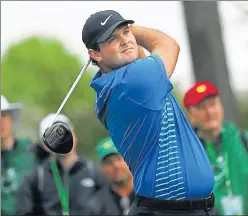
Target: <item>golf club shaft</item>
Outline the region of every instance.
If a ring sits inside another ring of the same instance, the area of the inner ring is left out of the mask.
[[[61,111],[67,101],[71,94],[74,89],[82,76],[86,70],[91,61],[90,57],[87,63],[86,63],[80,72],[78,76],[74,82],[72,86],[66,96],[58,109],[52,122],[51,122],[49,127],[51,127],[51,126],[55,121],[58,115]]]

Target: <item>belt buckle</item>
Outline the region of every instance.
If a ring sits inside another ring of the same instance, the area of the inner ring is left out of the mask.
[[[214,204],[214,196],[212,193],[210,196],[205,199],[204,200],[205,206],[205,210],[209,211],[210,210],[212,209],[214,205],[213,205],[208,202],[211,202],[211,199]]]

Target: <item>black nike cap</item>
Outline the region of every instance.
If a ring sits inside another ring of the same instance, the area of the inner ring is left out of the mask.
[[[118,12],[111,10],[104,10],[106,11],[101,11],[91,15],[88,19],[87,19],[82,31],[82,39],[84,43],[87,48],[88,49],[93,48],[92,47],[95,43],[99,43],[104,42],[109,38],[115,29],[119,26],[123,24],[132,24],[135,22],[132,20],[127,20],[122,17]]]

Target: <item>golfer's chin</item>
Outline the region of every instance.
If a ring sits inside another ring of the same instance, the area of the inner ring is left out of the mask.
[[[122,53],[124,57],[124,58],[129,59],[132,61],[136,60],[138,58],[138,54],[137,50],[133,49],[130,49],[128,50],[123,53]]]
[[[131,53],[133,54],[129,54],[124,56],[123,57],[120,61],[120,58],[117,64],[116,62],[114,67],[113,65],[112,68],[111,66],[112,70],[120,68],[125,66],[133,62],[138,59],[138,54],[136,55],[135,53]]]
[[[123,65],[122,66],[129,64],[138,59],[138,54],[134,52],[129,52],[131,53],[126,54],[124,57]]]

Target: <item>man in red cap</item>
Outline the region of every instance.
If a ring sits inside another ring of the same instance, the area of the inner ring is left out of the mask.
[[[237,215],[248,214],[248,163],[248,132],[241,131],[237,126],[229,122],[223,122],[224,113],[223,106],[220,98],[219,91],[215,85],[207,81],[202,81],[194,84],[186,93],[184,97],[184,106],[187,111],[188,117],[197,134],[206,150],[214,170],[215,178],[215,185],[214,189],[215,197],[215,206],[219,214],[230,215]]]
[[[194,84],[186,93],[184,97],[184,107],[187,108],[189,118],[192,124],[196,127],[200,127],[202,130],[198,131],[205,134],[202,136],[207,136],[208,139],[213,140],[217,137],[220,132],[223,119],[223,109],[222,104],[219,97],[219,92],[215,85],[210,82],[206,81],[202,81]]]

